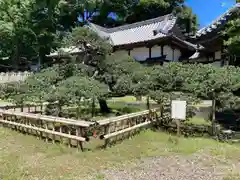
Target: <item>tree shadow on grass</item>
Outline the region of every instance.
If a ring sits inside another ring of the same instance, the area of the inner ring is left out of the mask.
[[[240,110],[226,110],[222,112],[216,112],[216,120],[222,127],[226,129],[230,129],[236,131],[240,131]]]

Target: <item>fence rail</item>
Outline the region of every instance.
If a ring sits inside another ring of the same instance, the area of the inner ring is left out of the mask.
[[[20,112],[16,112],[9,110],[0,110],[0,117],[1,115],[0,123],[1,123],[13,129],[23,132],[31,134],[35,134],[41,138],[45,138],[47,142],[50,140],[54,143],[57,141],[63,141],[63,138],[67,139],[67,144],[72,147],[73,143],[72,140],[74,140],[77,147],[83,149],[82,143],[90,139],[86,136],[86,131],[88,127],[89,127],[95,124],[93,122],[79,121],[73,120],[71,119],[61,118],[36,114]]]
[[[125,115],[117,117],[110,118],[103,120],[97,121],[96,123],[99,128],[100,129],[104,129],[100,131],[104,134],[100,135],[100,139],[104,139],[105,141],[105,147],[109,146],[110,140],[110,139],[119,136],[124,136],[124,134],[129,133],[147,126],[151,124],[156,121],[157,121],[158,117],[158,109],[154,109],[150,110],[147,110],[135,113]]]
[[[57,103],[55,102],[52,103],[46,102],[42,103],[34,103],[18,104],[1,105],[0,104],[0,109],[7,110],[11,110],[15,112],[23,112],[34,113],[38,112],[42,114],[45,110],[47,106],[48,105]]]
[[[6,107],[0,107],[0,124],[19,131],[25,133],[37,135],[40,138],[45,138],[45,142],[52,141],[54,144],[57,140],[59,142],[63,142],[63,139],[67,140],[66,144],[69,146],[76,146],[79,148],[83,149],[83,142],[89,141],[88,132],[97,132],[98,130],[99,139],[104,140],[105,147],[109,146],[109,142],[118,136],[124,137],[127,134],[131,135],[142,128],[147,126],[158,120],[158,109],[147,110],[135,113],[124,115],[117,117],[109,118],[93,122],[72,119],[31,113],[31,111],[25,112],[20,112],[15,110],[20,107],[18,106],[10,106]]]

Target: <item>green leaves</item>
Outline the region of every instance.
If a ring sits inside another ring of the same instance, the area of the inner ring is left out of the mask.
[[[214,90],[217,98],[219,108],[236,108],[240,98],[236,94],[240,89],[240,68],[230,66],[222,68],[215,67],[211,65],[189,64],[172,63],[167,66],[160,66],[155,68],[150,75],[152,83],[148,89],[150,89],[152,95],[155,92],[159,92],[165,96],[174,92],[179,92],[186,93],[193,97],[204,99],[212,99],[212,94]],[[161,95],[155,94],[155,99],[159,101],[162,99]]]
[[[224,31],[223,34],[227,35],[228,39],[225,42],[225,44],[226,46],[227,44],[229,53],[234,54],[238,56],[240,55],[240,21],[239,17],[240,13],[238,12],[234,13],[236,14],[234,19],[228,22],[227,26]]]

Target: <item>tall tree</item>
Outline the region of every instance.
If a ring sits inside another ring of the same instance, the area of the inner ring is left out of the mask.
[[[195,32],[197,28],[197,19],[195,14],[193,14],[191,8],[190,8],[185,5],[184,4],[184,0],[140,0],[131,10],[129,15],[127,15],[126,19],[126,23],[131,23],[148,19],[153,18],[167,14],[172,13],[179,17],[179,19],[178,23],[181,29],[186,32],[188,33],[193,32]]]
[[[197,28],[197,20],[196,15],[193,14],[191,8],[184,5],[184,0],[138,0],[140,1],[132,0],[114,0],[110,1],[104,0],[66,0],[61,2],[61,23],[65,29],[70,29],[78,24],[83,24],[87,21],[91,21],[102,26],[107,27],[114,27],[120,25],[132,23],[164,15],[170,13],[176,14],[179,18],[179,24],[182,29],[186,32],[195,32]],[[77,23],[80,18],[81,22]]]
[[[39,60],[44,61],[46,55],[50,53],[52,49],[56,48],[57,46],[57,31],[58,27],[59,9],[59,4],[60,0],[34,0],[34,2],[29,13],[29,25],[36,35],[37,39],[38,46]]]
[[[0,19],[1,23],[0,34],[1,40],[2,42],[0,46],[1,50],[0,55],[2,57],[9,57],[10,61],[6,58],[9,61],[5,62],[1,61],[1,64],[10,65],[14,67],[14,69],[18,69],[20,64],[23,63],[28,64],[27,60],[31,61],[31,59],[35,58],[37,54],[36,45],[36,37],[33,31],[28,26],[28,13],[31,6],[31,1],[27,0],[22,1],[16,0],[0,0]]]
[[[240,11],[235,11],[233,15],[234,17],[228,22],[226,27],[223,33],[225,35],[226,39],[224,43],[228,47],[227,50],[230,56],[231,55],[237,56],[237,59],[234,59],[239,61],[233,62],[237,65],[240,65],[239,59],[240,55],[240,21],[239,17],[240,15]]]

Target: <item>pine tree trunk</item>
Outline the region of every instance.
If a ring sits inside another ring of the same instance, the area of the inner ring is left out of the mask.
[[[98,99],[100,107],[100,112],[103,113],[110,113],[110,108],[109,108],[105,99]]]

